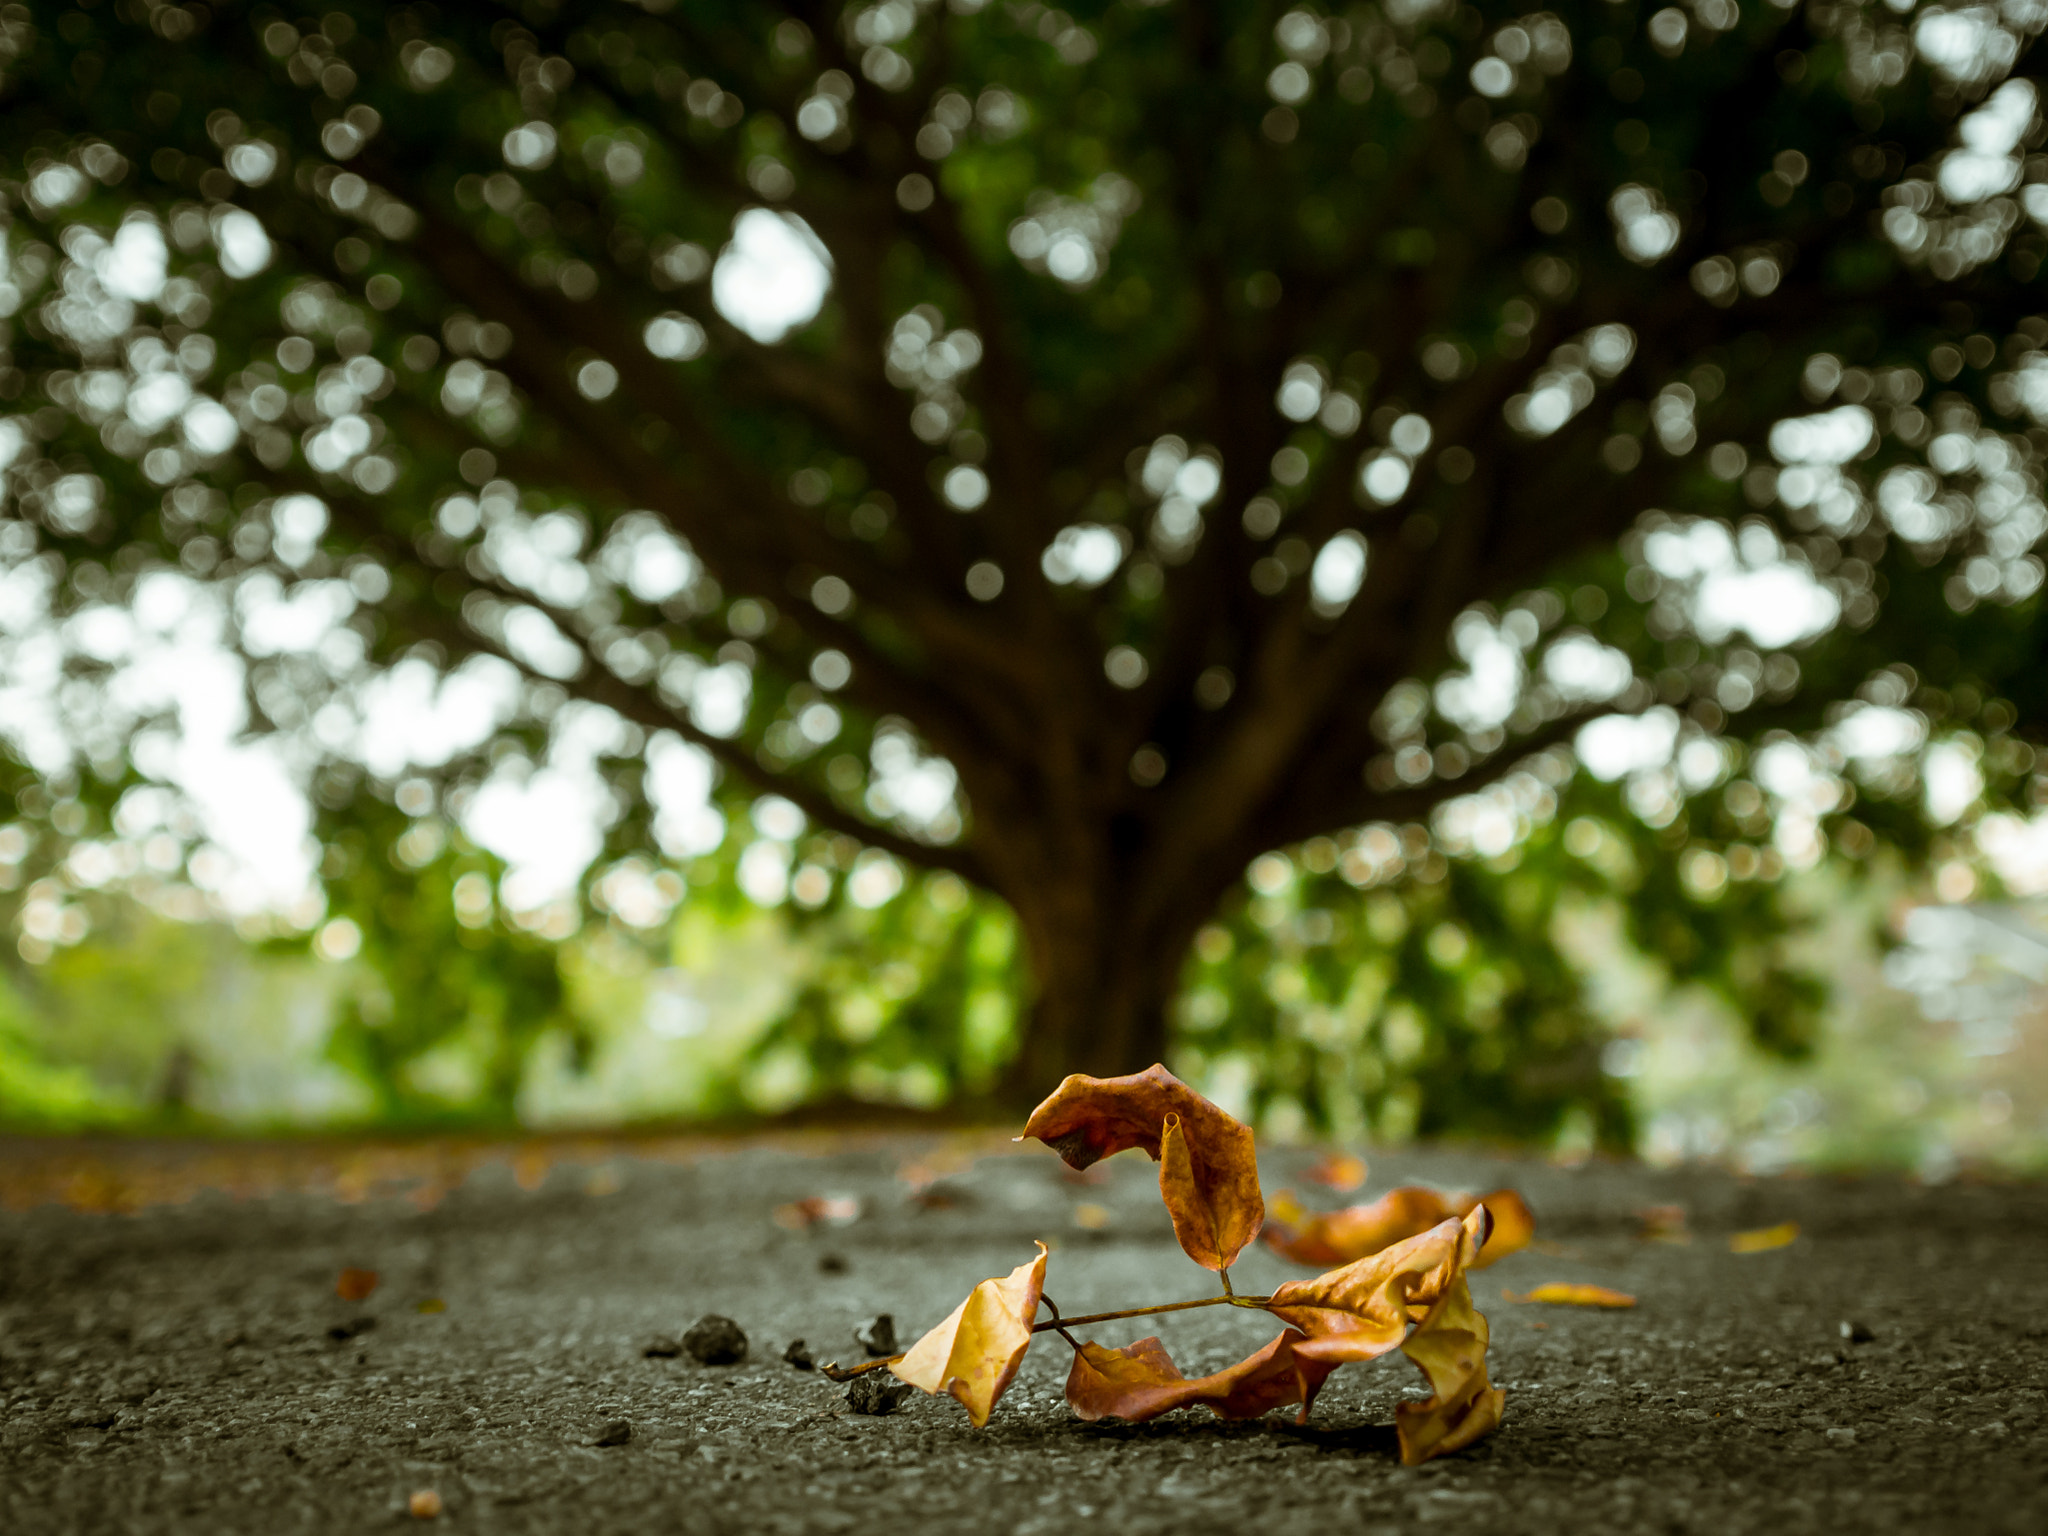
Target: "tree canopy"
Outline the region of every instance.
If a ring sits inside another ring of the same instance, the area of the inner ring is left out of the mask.
[[[1129,1071],[1159,1057],[1186,967],[1226,966],[1231,941],[1196,942],[1260,855],[1300,844],[1302,877],[1421,893],[1501,958],[1489,1005],[1458,979],[1425,1012],[1520,1021],[1513,1050],[1472,1035],[1442,1057],[1505,1103],[1532,1054],[1584,1066],[1544,921],[1614,826],[1643,943],[1718,974],[1789,1040],[1799,984],[1740,953],[1781,869],[1929,836],[1917,799],[1930,729],[1967,730],[1976,791],[2024,790],[2038,720],[2048,321],[2036,313],[2048,188],[2032,50],[2048,9],[1857,4],[1515,5],[988,4],[186,7],[119,1],[5,10],[0,402],[11,669],[71,678],[9,728],[36,817],[177,781],[161,696],[121,690],[115,674],[203,608],[245,661],[252,723],[283,735],[321,813],[336,911],[365,865],[347,852],[390,803],[422,828],[578,737],[611,782],[607,847],[689,860],[721,842],[702,796],[775,796],[757,816],[782,878],[843,891],[875,853],[992,891],[1014,911],[1036,1001],[1012,1070],[1025,1092],[1066,1070]],[[1363,915],[1330,952],[1337,997],[1376,949],[1454,972],[1444,928]],[[364,697],[381,678],[451,715],[439,739],[366,745]],[[450,868],[436,907],[516,948],[518,897]]]

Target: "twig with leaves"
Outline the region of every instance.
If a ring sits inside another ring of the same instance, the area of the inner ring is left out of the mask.
[[[1030,1115],[1022,1136],[1044,1141],[1074,1170],[1136,1147],[1160,1164],[1160,1191],[1183,1251],[1220,1278],[1221,1294],[1065,1318],[1044,1294],[1048,1248],[1003,1277],[985,1280],[947,1317],[901,1355],[847,1371],[827,1364],[825,1375],[843,1381],[880,1368],[932,1395],[949,1394],[961,1402],[976,1427],[984,1427],[1038,1333],[1057,1332],[1074,1352],[1065,1399],[1081,1419],[1141,1421],[1199,1403],[1224,1418],[1249,1418],[1297,1402],[1304,1423],[1324,1382],[1341,1365],[1402,1351],[1422,1369],[1433,1395],[1396,1409],[1402,1461],[1410,1466],[1468,1446],[1498,1426],[1505,1395],[1486,1379],[1487,1322],[1472,1304],[1465,1273],[1482,1261],[1496,1222],[1486,1202],[1312,1279],[1287,1282],[1270,1295],[1237,1295],[1230,1285],[1229,1268],[1266,1223],[1252,1131],[1157,1065],[1144,1072],[1110,1079],[1072,1075]],[[1268,1312],[1287,1325],[1277,1337],[1239,1363],[1206,1377],[1185,1378],[1155,1336],[1114,1350],[1073,1336],[1076,1327],[1215,1306]]]

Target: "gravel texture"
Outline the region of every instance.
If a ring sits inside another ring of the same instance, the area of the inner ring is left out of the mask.
[[[1044,1150],[873,1138],[831,1145],[747,1144],[666,1161],[619,1154],[536,1176],[487,1159],[438,1200],[280,1190],[238,1202],[219,1192],[118,1215],[47,1205],[0,1215],[0,1531],[32,1533],[367,1531],[438,1524],[478,1532],[1393,1532],[2039,1532],[2048,1528],[2048,1188],[1737,1178],[1597,1164],[1576,1171],[1445,1150],[1376,1158],[1372,1190],[1405,1180],[1523,1189],[1538,1213],[1543,1246],[1478,1274],[1473,1290],[1493,1323],[1492,1378],[1509,1392],[1503,1429],[1470,1452],[1409,1471],[1395,1458],[1391,1413],[1421,1378],[1400,1356],[1334,1376],[1304,1430],[1287,1413],[1233,1425],[1191,1410],[1143,1426],[1081,1425],[1061,1402],[1066,1348],[1044,1336],[985,1432],[949,1400],[915,1396],[886,1416],[851,1412],[844,1388],[778,1358],[799,1337],[820,1361],[860,1359],[855,1329],[888,1311],[906,1343],[1045,1237],[1055,1243],[1047,1290],[1069,1314],[1205,1294],[1209,1278],[1177,1253],[1149,1165],[1131,1153],[1077,1182]],[[1156,1331],[1191,1376],[1249,1352],[1278,1330],[1270,1321],[1219,1308],[1095,1329],[1111,1345]],[[755,1342],[744,1363],[721,1367],[647,1351],[707,1314],[732,1318]],[[1500,1294],[1547,1280],[1595,1281],[1639,1295],[1632,1312],[1511,1305]],[[774,1209],[819,1194],[860,1197],[858,1222],[791,1231]],[[1690,1242],[1644,1241],[1637,1211],[1674,1202],[1689,1208]],[[1731,1253],[1731,1232],[1796,1220],[1799,1241],[1765,1253]],[[1260,1250],[1235,1271],[1239,1290],[1267,1290],[1299,1271]],[[937,1156],[965,1165],[914,1198],[899,1169]],[[1299,1178],[1308,1154],[1267,1151],[1267,1187]],[[347,1266],[379,1273],[367,1300],[335,1295]],[[31,1148],[0,1143],[0,1186]]]

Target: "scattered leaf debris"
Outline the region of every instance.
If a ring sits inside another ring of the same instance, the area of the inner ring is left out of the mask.
[[[1638,1302],[1633,1295],[1610,1288],[1586,1283],[1550,1282],[1537,1285],[1524,1294],[1503,1290],[1503,1299],[1511,1302],[1613,1309],[1633,1308]]]
[[[700,1363],[706,1365],[728,1365],[743,1362],[748,1352],[747,1334],[732,1319],[714,1314],[701,1317],[685,1332],[681,1341],[683,1350]]]
[[[1308,1180],[1339,1192],[1347,1193],[1363,1187],[1369,1175],[1369,1165],[1364,1158],[1348,1153],[1329,1153],[1322,1158],[1304,1174]]]
[[[1751,1254],[1775,1250],[1788,1246],[1797,1240],[1800,1234],[1799,1223],[1789,1221],[1769,1227],[1738,1232],[1729,1237],[1729,1250],[1737,1254]]]
[[[362,1268],[348,1267],[341,1271],[335,1287],[337,1296],[346,1301],[359,1302],[367,1300],[379,1285],[379,1276],[376,1271]]]
[[[897,1354],[898,1349],[893,1316],[887,1313],[880,1313],[861,1324],[855,1331],[854,1337],[872,1359]]]
[[[1107,1207],[1094,1202],[1083,1202],[1076,1205],[1073,1212],[1073,1218],[1075,1225],[1085,1231],[1098,1232],[1106,1230],[1111,1225],[1111,1214]]]
[[[444,1314],[447,1309],[445,1301],[438,1297],[426,1297],[415,1304],[415,1312],[425,1315]]]
[[[1665,1204],[1645,1207],[1636,1213],[1641,1224],[1639,1235],[1643,1241],[1682,1245],[1691,1243],[1692,1237],[1688,1224],[1687,1208],[1681,1204]]]
[[[862,1212],[859,1199],[845,1196],[814,1196],[779,1205],[773,1210],[773,1219],[779,1225],[791,1231],[803,1231],[820,1224],[845,1225],[857,1220]]]

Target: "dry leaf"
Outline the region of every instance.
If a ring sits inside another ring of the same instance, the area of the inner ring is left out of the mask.
[[[1083,1169],[1118,1152],[1138,1147],[1160,1164],[1160,1188],[1182,1248],[1200,1265],[1221,1272],[1258,1234],[1265,1216],[1258,1180],[1252,1131],[1157,1065],[1141,1073],[1102,1079],[1073,1074],[1033,1112],[1020,1138],[1037,1138],[1053,1148],[1072,1169]]]
[[[342,1269],[336,1285],[336,1294],[342,1299],[352,1302],[360,1302],[368,1299],[378,1286],[379,1276],[376,1271],[351,1267]]]
[[[1300,1359],[1294,1349],[1306,1336],[1291,1327],[1258,1352],[1223,1371],[1191,1380],[1183,1378],[1156,1336],[1117,1350],[1086,1342],[1076,1351],[1065,1394],[1076,1415],[1090,1422],[1111,1416],[1139,1423],[1178,1408],[1201,1403],[1223,1418],[1253,1418],[1285,1404],[1302,1402],[1302,1420],[1323,1380],[1337,1365]]]
[[[1029,1346],[1043,1288],[1048,1249],[1039,1242],[1037,1258],[1014,1269],[1007,1278],[987,1280],[976,1286],[967,1299],[889,1368],[896,1377],[930,1394],[950,1393],[965,1406],[975,1427],[985,1426],[997,1401],[1014,1377]]]
[[[777,1206],[772,1214],[776,1223],[790,1230],[803,1230],[821,1223],[840,1225],[851,1223],[859,1217],[861,1208],[858,1200],[851,1197],[824,1197],[814,1196]]]
[[[1349,1192],[1363,1187],[1369,1174],[1369,1167],[1366,1160],[1353,1154],[1331,1153],[1322,1158],[1304,1175],[1311,1181],[1341,1192]]]
[[[1633,1308],[1637,1301],[1633,1295],[1598,1285],[1582,1283],[1551,1282],[1539,1285],[1524,1294],[1503,1290],[1503,1299],[1512,1302],[1618,1309]]]
[[[1647,1206],[1636,1213],[1642,1224],[1640,1235],[1642,1240],[1675,1244],[1690,1244],[1691,1238],[1687,1217],[1687,1208],[1681,1204]]]
[[[1410,1465],[1465,1447],[1498,1424],[1505,1396],[1486,1377],[1487,1322],[1472,1306],[1465,1274],[1486,1243],[1493,1222],[1487,1206],[1478,1203],[1463,1221],[1445,1220],[1427,1232],[1311,1280],[1290,1282],[1276,1290],[1268,1309],[1309,1336],[1291,1351],[1303,1366],[1376,1358],[1398,1347],[1421,1367],[1432,1388],[1431,1398],[1396,1409],[1403,1463]]]
[[[1478,1197],[1463,1193],[1447,1194],[1423,1187],[1404,1186],[1389,1191],[1374,1202],[1329,1213],[1311,1213],[1285,1190],[1275,1196],[1264,1233],[1268,1246],[1300,1263],[1338,1265],[1365,1258],[1433,1228],[1446,1219],[1463,1219],[1476,1205],[1486,1205],[1493,1218],[1492,1234],[1474,1268],[1482,1268],[1529,1245],[1534,1236],[1534,1214],[1516,1191],[1503,1189]]]
[[[1111,1224],[1111,1212],[1100,1204],[1085,1202],[1075,1205],[1073,1216],[1076,1226],[1087,1231],[1105,1231]]]
[[[1413,1336],[1401,1348],[1423,1371],[1432,1389],[1431,1397],[1420,1402],[1408,1401],[1396,1405],[1396,1422],[1403,1464],[1412,1466],[1470,1445],[1499,1425],[1504,1405],[1505,1391],[1491,1386],[1485,1373],[1489,1331],[1486,1319],[1473,1308],[1467,1280],[1459,1274]]]
[[[1787,1246],[1797,1240],[1800,1230],[1797,1222],[1786,1222],[1771,1227],[1735,1233],[1729,1237],[1730,1251],[1737,1254],[1749,1254],[1774,1250]]]

